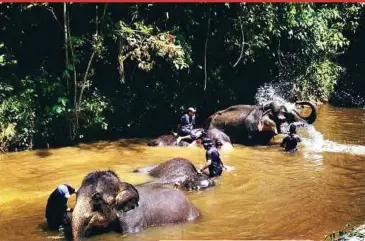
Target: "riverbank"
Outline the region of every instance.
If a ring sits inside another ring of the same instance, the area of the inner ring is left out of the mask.
[[[365,224],[362,225],[358,227],[353,229],[353,230],[345,232],[345,234],[341,234],[343,235],[339,238],[335,240],[338,241],[361,241],[365,240]],[[340,231],[338,232],[342,232],[344,231]]]

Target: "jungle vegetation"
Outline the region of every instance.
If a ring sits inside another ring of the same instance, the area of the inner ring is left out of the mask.
[[[365,88],[362,79],[364,69],[363,54],[364,16],[363,5],[359,3],[333,3],[329,4],[309,3],[218,3],[160,4],[102,3],[98,4],[58,3],[20,4],[0,3],[0,37],[0,150],[5,151],[71,145],[81,141],[127,137],[145,137],[166,133],[175,127],[181,115],[189,105],[198,108],[198,120],[203,121],[205,117],[221,108],[240,103],[254,104],[257,88],[267,83],[277,83],[285,88],[286,98],[293,101],[301,99],[352,105],[338,94],[338,89],[345,90],[350,94],[363,95]]]

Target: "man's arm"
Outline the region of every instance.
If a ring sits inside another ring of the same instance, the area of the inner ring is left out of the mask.
[[[287,141],[288,137],[285,137],[280,145],[281,147],[285,147],[285,145]]]
[[[185,125],[189,124],[189,121],[187,115],[183,115],[181,118],[181,124],[184,125]]]
[[[204,165],[202,169],[200,169],[200,172],[202,172],[211,165],[211,160],[209,160],[211,159],[207,160],[207,164]]]
[[[222,166],[226,171],[227,169],[224,164],[222,160],[223,159],[220,159],[221,161]]]

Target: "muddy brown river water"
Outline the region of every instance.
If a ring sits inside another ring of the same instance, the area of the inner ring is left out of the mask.
[[[300,151],[294,154],[283,154],[278,146],[264,147],[254,147],[236,146],[234,150],[220,152],[224,162],[234,169],[223,174],[218,181],[218,186],[208,190],[186,194],[202,213],[199,220],[183,224],[150,228],[138,234],[123,235],[116,233],[108,233],[93,237],[88,240],[146,240],[179,239],[301,239],[322,240],[329,232],[340,229],[348,223],[355,225],[365,223],[365,109],[335,108],[327,105],[320,108],[314,127],[300,130],[304,140],[300,147]],[[98,169],[114,169],[122,179],[133,184],[141,183],[150,179],[146,176],[130,172],[135,168],[163,161],[173,157],[181,156],[189,159],[199,166],[204,163],[204,150],[197,148],[157,148],[147,147],[144,140],[121,140],[113,142],[100,142],[72,147],[0,155],[0,240],[46,240],[59,239],[57,232],[47,231],[44,210],[48,196],[58,184],[66,182],[78,188],[82,179],[88,172]],[[69,200],[69,206],[74,206],[75,196]]]

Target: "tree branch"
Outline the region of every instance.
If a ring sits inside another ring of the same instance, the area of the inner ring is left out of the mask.
[[[243,56],[244,46],[245,42],[244,41],[244,31],[241,17],[240,19],[240,23],[241,31],[242,39],[241,52],[239,57],[236,62],[233,66],[234,67],[238,66],[237,65],[241,60]]]
[[[55,13],[54,12],[53,8],[51,7],[46,7],[47,10],[51,12],[58,25],[59,25],[62,30],[63,27],[61,23],[60,23]]]
[[[278,41],[278,52],[277,50],[279,64],[282,66],[283,66],[282,61],[281,63],[280,52],[280,38]]]
[[[82,98],[84,90],[85,89],[87,85],[86,85],[89,69],[90,71],[91,64],[94,58],[96,52],[95,49],[90,57],[87,67],[85,71],[85,72],[82,84],[80,91],[79,99],[78,104],[79,108],[81,106]]]
[[[210,15],[211,9],[209,6],[208,16],[207,31],[205,45],[204,62],[204,71],[205,75],[204,86],[204,91],[206,90],[207,84],[207,52],[208,40],[210,29],[210,19],[211,21]]]
[[[120,81],[123,85],[125,83],[125,79],[124,64],[124,59],[123,61],[121,57],[122,53],[122,45],[121,41],[122,43],[121,37],[118,37],[118,50],[119,56],[118,54],[119,69],[118,67],[120,77]]]
[[[80,108],[82,100],[84,89],[86,88],[87,84],[87,79],[90,69],[91,65],[96,53],[96,50],[94,49],[91,55],[86,69],[85,72],[81,87],[80,92],[78,103],[78,107]],[[103,12],[102,21],[104,22],[105,17],[106,13],[106,11],[108,4],[105,4],[104,10]],[[96,21],[96,31],[98,31],[98,21]],[[96,8],[96,16],[97,14],[97,6]],[[101,35],[101,31],[100,29],[100,33]]]
[[[66,71],[68,70],[69,60],[68,45],[68,41],[67,24],[67,14],[66,3],[64,3],[64,13],[63,11],[64,17],[64,36],[65,40],[64,44],[65,52],[65,67]],[[66,80],[67,92],[69,89],[69,80],[67,77]],[[58,20],[57,22],[59,23]]]

